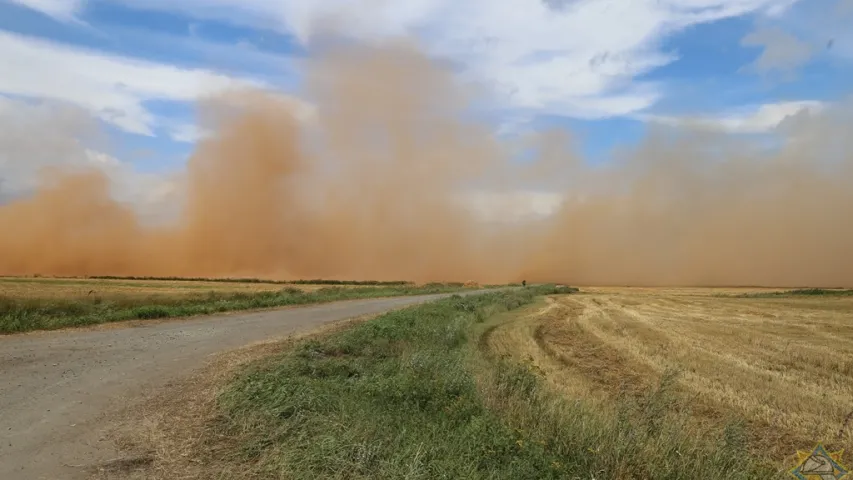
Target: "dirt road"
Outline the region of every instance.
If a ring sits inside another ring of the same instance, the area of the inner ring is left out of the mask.
[[[210,355],[237,348],[250,343],[284,336],[348,318],[378,313],[448,296],[442,295],[359,300],[272,311],[224,315],[186,320],[88,330],[48,332],[0,337],[0,480],[70,479],[85,478],[88,466],[115,458],[116,452],[110,442],[101,438],[110,413],[135,401],[144,393],[178,379],[202,365]]]

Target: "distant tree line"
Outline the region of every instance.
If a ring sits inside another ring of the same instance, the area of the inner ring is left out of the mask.
[[[218,277],[214,278],[198,277],[168,277],[146,276],[88,276],[89,279],[110,280],[131,280],[164,281],[220,282],[227,283],[253,283],[276,284],[320,285],[354,285],[377,286],[388,286],[411,285],[415,282],[401,281],[352,280],[305,279],[295,280],[269,280],[254,278],[224,278]]]

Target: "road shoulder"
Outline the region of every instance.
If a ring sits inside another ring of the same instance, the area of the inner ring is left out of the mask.
[[[371,314],[331,323],[307,332],[302,332],[274,340],[254,343],[238,349],[211,356],[205,366],[146,395],[136,403],[113,414],[104,430],[104,434],[118,454],[115,458],[99,464],[86,467],[88,478],[95,480],[145,480],[184,478],[206,478],[221,473],[214,465],[198,463],[194,454],[203,448],[204,430],[216,416],[215,403],[217,396],[241,368],[283,352],[299,341],[336,332],[377,317],[382,314]]]

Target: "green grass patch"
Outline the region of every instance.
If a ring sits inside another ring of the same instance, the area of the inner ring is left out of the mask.
[[[771,479],[775,473],[747,454],[744,437],[737,423],[715,434],[690,430],[670,397],[671,377],[641,399],[626,399],[612,412],[554,394],[534,368],[491,356],[479,347],[480,336],[500,314],[532,303],[538,295],[555,293],[554,286],[539,286],[467,297],[455,297],[394,312],[346,330],[302,342],[286,352],[246,370],[218,397],[218,415],[208,431],[207,449],[216,455],[207,459],[229,478],[375,478],[520,479],[525,478],[630,479]]]
[[[291,286],[278,291],[227,293],[210,292],[205,294],[181,295],[177,296],[157,295],[147,297],[131,296],[113,296],[104,299],[95,295],[77,298],[20,298],[0,295],[0,333],[4,334],[37,330],[45,330],[139,319],[143,320],[209,314],[222,312],[330,302],[344,300],[411,295],[446,293],[459,291],[462,287],[446,284],[433,284],[425,286],[396,285],[344,288],[337,286],[326,287],[313,292],[304,292]]]

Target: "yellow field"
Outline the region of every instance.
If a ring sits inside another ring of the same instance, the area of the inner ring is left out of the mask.
[[[829,448],[842,449],[853,450],[853,296],[782,296],[770,298],[733,297],[744,289],[634,289],[602,288],[582,290],[581,294],[551,298],[545,305],[497,328],[488,337],[489,348],[533,362],[553,386],[569,396],[586,398],[607,407],[620,394],[638,394],[658,382],[665,372],[678,371],[675,394],[699,428],[717,426],[734,418],[746,419],[754,452],[774,461],[782,461],[800,450],[809,450],[822,441]]]
[[[105,298],[114,297],[141,297],[160,296],[179,297],[183,295],[205,294],[209,292],[224,293],[274,291],[290,287],[306,291],[312,291],[325,287],[321,285],[291,285],[267,283],[224,282],[202,281],[140,280],[113,280],[91,279],[3,277],[0,280],[0,296],[20,298],[76,298],[94,295]]]

